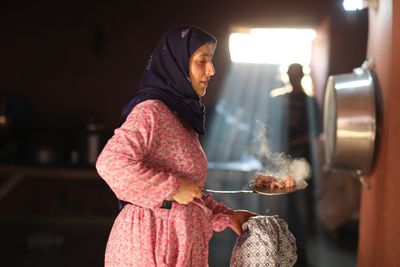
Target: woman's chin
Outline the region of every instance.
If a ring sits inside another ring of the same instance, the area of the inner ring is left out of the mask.
[[[199,97],[202,97],[206,94],[207,88],[205,85],[204,87],[198,88],[194,90]]]

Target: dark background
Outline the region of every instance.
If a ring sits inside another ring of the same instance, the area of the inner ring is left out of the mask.
[[[79,3],[46,1],[3,1],[0,5],[0,84],[1,104],[0,115],[6,115],[8,123],[0,128],[0,224],[2,266],[102,266],[105,242],[117,209],[113,194],[102,180],[98,178],[92,164],[87,161],[88,140],[95,134],[101,148],[116,125],[122,106],[135,91],[146,62],[158,39],[167,27],[177,24],[191,24],[199,26],[216,36],[218,45],[214,61],[217,74],[212,80],[203,102],[211,110],[216,103],[229,62],[228,39],[231,30],[237,27],[304,27],[316,29],[321,44],[314,54],[312,69],[317,98],[321,107],[324,87],[328,75],[349,72],[363,62],[366,53],[368,16],[367,11],[347,13],[343,10],[341,1],[301,0],[279,0],[157,1],[96,1],[90,0]]]
[[[171,25],[180,24],[192,24],[200,26],[216,36],[219,42],[215,58],[216,75],[212,82],[203,102],[208,106],[212,106],[216,100],[226,67],[229,63],[228,37],[232,28],[240,26],[259,27],[309,27],[318,29],[321,25],[325,25],[324,33],[329,40],[326,57],[317,59],[329,62],[327,66],[329,75],[350,71],[361,64],[365,56],[367,33],[367,11],[345,13],[339,0],[323,1],[313,0],[291,1],[259,1],[255,0],[245,1],[189,1],[121,1],[107,2],[87,1],[77,4],[66,2],[56,4],[50,1],[41,1],[33,3],[29,1],[10,1],[3,3],[0,12],[1,37],[0,48],[0,90],[23,98],[33,106],[35,112],[34,119],[42,124],[55,125],[74,125],[91,117],[113,128],[122,106],[136,89],[140,77],[150,54],[163,31]]]

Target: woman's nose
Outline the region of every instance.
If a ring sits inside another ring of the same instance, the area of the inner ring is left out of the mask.
[[[215,69],[213,64],[211,63],[209,63],[207,67],[207,72],[206,72],[209,76],[213,76],[215,73]]]

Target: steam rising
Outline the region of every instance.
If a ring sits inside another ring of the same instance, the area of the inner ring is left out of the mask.
[[[257,127],[255,139],[253,146],[253,150],[254,150],[257,156],[261,161],[263,166],[263,170],[259,171],[258,174],[267,175],[271,175],[277,178],[284,178],[289,175],[293,176],[297,183],[298,182],[309,178],[311,173],[310,165],[306,159],[302,158],[296,158],[292,159],[290,155],[287,155],[283,153],[274,153],[271,151],[267,137],[267,129],[265,125],[257,121]]]

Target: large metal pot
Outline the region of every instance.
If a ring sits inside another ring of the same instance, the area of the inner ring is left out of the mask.
[[[327,162],[332,169],[341,169],[353,171],[360,175],[366,175],[370,170],[372,163],[375,143],[376,131],[376,113],[375,90],[374,82],[372,73],[364,64],[362,68],[353,69],[353,73],[336,75],[330,76],[326,87],[324,107],[325,154]]]

